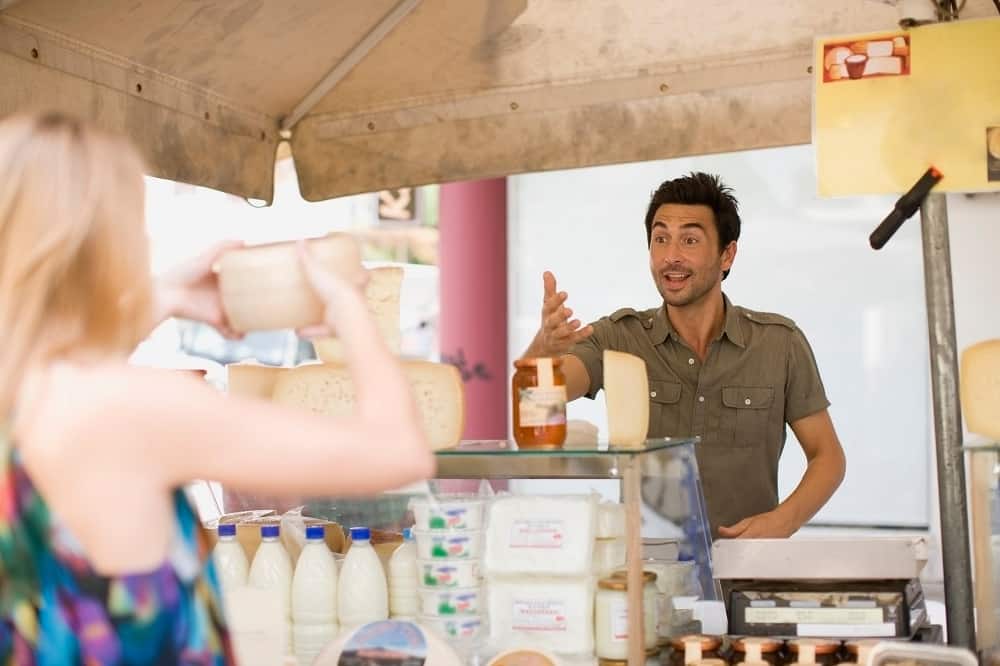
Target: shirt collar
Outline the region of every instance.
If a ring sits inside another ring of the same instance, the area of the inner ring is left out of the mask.
[[[745,349],[745,343],[740,315],[737,307],[733,305],[724,293],[725,321],[722,335],[726,337],[734,344]],[[666,313],[666,306],[664,305],[657,310],[652,320],[650,330],[650,336],[655,345],[665,342],[670,337],[678,338]]]

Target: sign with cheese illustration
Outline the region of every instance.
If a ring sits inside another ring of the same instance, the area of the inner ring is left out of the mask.
[[[902,194],[932,165],[945,175],[935,191],[968,192],[1000,190],[1000,155],[994,155],[996,128],[1000,127],[1000,17],[924,25],[907,30],[821,38],[816,41],[813,69],[814,102],[813,141],[816,148],[818,189],[821,196],[845,196],[867,194]]]

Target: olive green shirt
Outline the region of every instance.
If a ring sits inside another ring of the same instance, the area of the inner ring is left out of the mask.
[[[791,320],[776,314],[757,312],[733,305],[724,295],[726,316],[723,332],[711,344],[704,364],[673,329],[663,307],[642,311],[625,308],[593,323],[593,334],[569,350],[585,364],[591,384],[586,395],[592,399],[603,386],[603,350],[617,350],[635,355],[645,360],[649,379],[650,422],[649,437],[701,436],[696,453],[713,538],[719,525],[731,525],[746,517],[774,509],[778,503],[778,463],[786,438],[786,424],[820,411],[829,406],[813,353],[804,335]]]

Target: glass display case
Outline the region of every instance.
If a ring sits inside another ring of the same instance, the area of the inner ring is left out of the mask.
[[[976,633],[977,646],[981,653],[995,653],[1000,646],[1000,544],[1000,443],[983,443],[964,447],[966,453],[970,504],[970,524],[972,533],[974,596],[977,622]]]
[[[696,439],[667,438],[648,440],[642,448],[626,449],[605,444],[549,450],[519,450],[515,443],[504,441],[466,441],[456,448],[437,452],[436,479],[369,498],[311,497],[271,498],[215,488],[210,502],[200,502],[203,524],[212,528],[224,514],[269,510],[279,513],[301,506],[303,515],[349,527],[363,525],[372,529],[374,539],[390,546],[382,551],[383,560],[400,541],[403,529],[415,525],[414,505],[437,501],[459,491],[494,504],[501,498],[520,497],[517,480],[610,480],[618,502],[625,505],[622,514],[627,576],[628,657],[631,665],[646,663],[643,630],[643,570],[656,570],[658,560],[685,562],[691,584],[673,594],[712,599],[719,598],[711,573],[709,529],[695,454]],[[496,629],[465,632],[450,630],[462,625],[433,621],[465,660],[476,663],[512,644],[496,645]],[[567,492],[557,484],[531,483],[531,496],[579,495],[579,489]],[[678,615],[672,619],[691,628],[690,605],[685,616],[683,604],[668,607]],[[514,524],[531,525],[532,515],[514,516]],[[486,510],[481,527],[484,536],[491,528]]]

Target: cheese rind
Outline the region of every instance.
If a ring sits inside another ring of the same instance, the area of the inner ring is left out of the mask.
[[[962,410],[968,431],[1000,442],[1000,338],[981,342],[965,349],[961,357],[960,394]]]
[[[402,361],[401,365],[409,381],[413,397],[420,415],[424,432],[432,449],[436,450],[453,447],[459,443],[464,429],[465,415],[464,385],[457,369],[452,365],[418,361]],[[273,399],[276,403],[297,406],[319,414],[343,418],[353,413],[356,401],[355,389],[347,366],[337,364],[313,364],[296,367],[281,375],[274,386]],[[387,409],[386,418],[392,418],[392,413]]]
[[[294,243],[286,242],[237,249],[227,252],[220,258],[218,278],[223,308],[230,324],[235,330],[243,332],[261,330],[299,328],[322,323],[325,307],[310,285],[305,275]],[[308,240],[308,246],[320,264],[351,279],[359,275],[362,270],[360,246],[349,234],[335,233],[320,239]]]
[[[645,362],[637,356],[617,351],[605,350],[603,356],[604,389],[606,398],[608,429],[608,441],[613,447],[632,448],[642,448],[647,437],[649,425],[649,406],[650,392]]]
[[[392,353],[398,356],[401,346],[400,317],[400,295],[404,273],[402,267],[379,267],[369,270],[369,281],[365,290],[365,296],[371,313],[384,340]],[[318,358],[325,363],[341,363],[345,360],[342,346],[339,339],[335,337],[313,339],[313,344]]]

